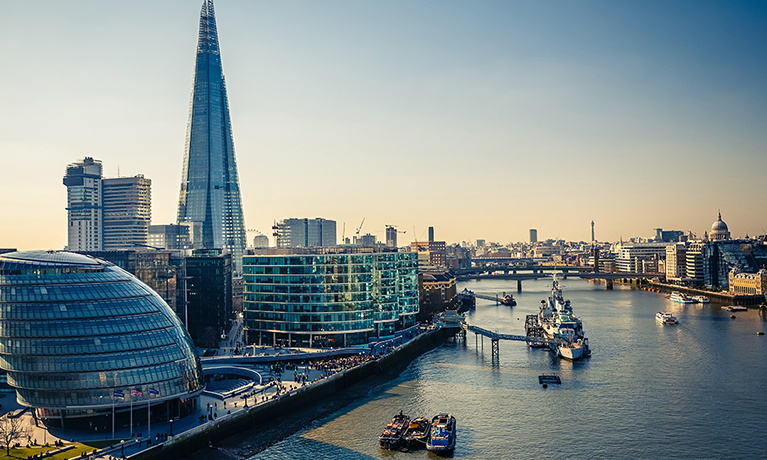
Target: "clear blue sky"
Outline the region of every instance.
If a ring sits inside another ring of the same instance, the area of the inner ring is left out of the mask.
[[[481,238],[505,243],[527,239],[528,228],[538,228],[539,238],[590,240],[590,222],[594,220],[600,241],[650,235],[655,227],[704,233],[715,219],[718,208],[735,236],[764,234],[767,223],[767,2],[671,2],[291,1],[269,2],[218,0],[216,8],[247,227],[269,233],[273,219],[316,216],[338,220],[339,238],[344,221],[348,237],[365,217],[364,229],[382,236],[384,224],[400,225],[404,242],[434,226],[437,238],[453,242]],[[103,161],[107,177],[141,173],[152,180],[153,223],[175,222],[201,1],[133,1],[127,2],[3,1],[0,86],[0,141],[2,210],[0,247],[61,248],[66,242],[66,193],[61,181],[67,164],[88,155]]]

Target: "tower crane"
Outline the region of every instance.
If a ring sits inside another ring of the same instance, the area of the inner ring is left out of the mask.
[[[361,230],[363,226],[365,219],[364,217],[360,225],[356,230],[355,236],[358,237]]]

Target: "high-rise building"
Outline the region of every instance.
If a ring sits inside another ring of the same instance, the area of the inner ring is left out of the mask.
[[[537,233],[537,229],[530,229],[529,234],[530,232],[530,243],[536,243],[538,240]]]
[[[145,246],[147,242],[149,225],[151,221],[151,180],[140,175],[133,177],[107,178],[102,179],[102,219],[103,224],[102,237],[102,250],[130,249]]]
[[[433,242],[434,240],[434,228],[432,227],[428,227],[428,240],[429,242]]]
[[[269,246],[269,240],[267,236],[262,234],[259,234],[254,237],[253,243],[253,247],[256,248],[268,248]]]
[[[331,247],[336,246],[336,221],[319,218],[312,219],[302,218],[291,218],[285,219],[276,224],[276,247],[280,248],[303,247]]]
[[[397,228],[388,224],[385,228],[386,247],[395,248],[397,247]]]
[[[63,182],[67,187],[68,239],[67,248],[72,251],[91,251],[125,249],[130,249],[147,245],[148,229],[151,218],[151,180],[139,175],[134,177],[102,178],[102,161],[87,157],[81,161],[68,165]]]
[[[72,251],[102,250],[102,236],[101,232],[102,214],[102,195],[101,191],[102,181],[102,161],[87,157],[81,161],[73,163],[67,166],[66,173],[63,179],[63,183],[67,188],[68,239],[67,248]]]
[[[242,256],[247,243],[234,150],[228,100],[222,66],[213,4],[212,0],[205,0],[202,5],[193,90],[190,109],[178,211],[178,222],[199,222],[201,227],[201,241],[194,242],[196,248],[209,249],[226,249],[232,253],[233,269],[235,276],[240,275]]]

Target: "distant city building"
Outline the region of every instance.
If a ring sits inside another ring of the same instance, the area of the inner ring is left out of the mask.
[[[295,347],[315,347],[364,345],[372,338],[392,338],[397,330],[415,324],[415,316],[418,312],[418,271],[416,254],[384,248],[337,247],[322,248],[268,249],[244,259],[244,317],[247,342],[263,345],[279,344]]]
[[[397,228],[393,226],[387,225],[385,231],[386,243],[386,247],[394,248],[398,247],[397,242],[397,232],[398,234]]]
[[[430,319],[433,314],[439,311],[442,311],[454,304],[457,295],[456,278],[449,270],[428,270],[420,274],[419,292],[420,308],[419,317],[424,320]]]
[[[432,241],[422,242],[415,241],[411,243],[411,252],[417,253],[419,265],[428,265],[432,266],[445,267],[447,266],[446,250],[446,243],[443,241]]]
[[[687,247],[686,256],[685,279],[693,284],[702,284],[704,279],[702,250],[705,243],[701,241],[692,241]]]
[[[280,221],[276,226],[276,248],[282,248],[305,247],[332,247],[337,245],[336,226],[336,221],[320,218],[311,219],[305,218],[291,218]]]
[[[666,246],[666,278],[669,280],[680,280],[686,277],[687,257],[687,245],[684,243],[677,243]]]
[[[169,416],[182,417],[200,410],[199,397],[205,387],[199,358],[185,329],[165,302],[153,291],[129,273],[110,263],[71,252],[29,251],[0,254],[0,330],[1,369],[7,372],[8,382],[16,391],[14,402],[32,410],[35,420],[42,419],[46,426],[84,431],[103,426],[114,416],[114,425],[124,431],[131,424],[166,421]],[[115,397],[117,392],[124,392],[123,397]]]
[[[530,232],[530,243],[535,243],[538,241],[537,230],[538,229],[530,229],[529,234]]]
[[[67,248],[74,251],[102,250],[102,194],[101,190],[102,168],[101,161],[86,156],[84,160],[67,165],[63,183],[67,188],[68,239]]]
[[[365,247],[371,248],[376,246],[377,240],[376,236],[370,233],[366,233],[357,239],[356,244],[360,246]]]
[[[767,265],[767,246],[750,240],[726,240],[722,239],[710,241],[703,244],[701,254],[703,266],[703,282],[706,287],[717,289],[728,289],[731,269],[744,273],[755,273]]]
[[[732,269],[729,274],[729,292],[733,294],[750,295],[767,295],[767,270],[763,269],[758,270],[756,273],[746,273],[742,272],[737,269]]]
[[[232,253],[233,269],[237,277],[241,272],[241,259],[246,246],[245,226],[234,149],[227,93],[223,72],[213,4],[211,0],[206,0],[203,4],[201,13],[192,98],[189,116],[186,147],[183,164],[178,211],[178,223],[195,222],[200,224],[201,240],[194,239],[195,247],[201,249],[226,249]]]
[[[150,225],[148,232],[148,246],[159,248],[177,250],[193,249],[192,236],[194,223],[185,223],[179,225],[175,224],[163,225]]]
[[[434,228],[432,227],[428,227],[428,241],[430,242],[434,242]]]
[[[482,239],[477,239],[476,242],[476,246],[477,248],[481,248],[485,246],[486,242],[486,240]]]
[[[721,213],[719,211],[717,220],[712,224],[711,231],[709,235],[709,239],[713,241],[730,240],[730,233],[728,227],[726,223],[722,221],[721,217]]]
[[[256,248],[268,248],[269,246],[269,240],[267,236],[262,234],[255,236],[253,242],[253,247]]]
[[[220,250],[194,250],[191,257],[185,257],[187,285],[187,306],[188,320],[187,325],[190,335],[197,345],[210,347],[217,346],[219,340],[229,325],[229,321],[233,316],[233,263],[231,254],[224,253]]]
[[[134,177],[106,178],[102,179],[102,250],[130,249],[147,245],[149,223],[151,222],[151,180],[139,175]]]
[[[654,240],[657,242],[679,242],[681,237],[685,235],[683,231],[673,230],[666,231],[661,228],[655,228],[654,231]]]
[[[670,243],[662,243],[649,242],[645,243],[626,243],[620,244],[617,256],[615,260],[617,272],[642,273],[655,273],[658,268],[657,260],[666,257],[666,248]]]

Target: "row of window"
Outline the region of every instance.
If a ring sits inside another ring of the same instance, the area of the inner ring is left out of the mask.
[[[94,318],[87,321],[0,321],[0,337],[26,338],[37,337],[62,337],[95,336],[130,333],[173,327],[173,323],[164,315],[158,312],[153,314],[128,316],[116,318]]]
[[[89,406],[96,406],[101,405],[111,410],[113,402],[118,406],[128,405],[132,402],[144,401],[145,405],[147,400],[158,398],[165,398],[172,395],[184,396],[190,393],[186,384],[180,377],[169,381],[161,382],[143,382],[138,386],[121,386],[110,388],[70,391],[49,390],[45,391],[22,389],[16,391],[21,404],[40,407]],[[130,393],[133,388],[142,392],[141,396],[134,396]],[[124,394],[124,398],[117,398],[113,396],[115,390]],[[157,391],[159,395],[150,394],[149,387]]]
[[[147,296],[142,298],[126,299],[96,302],[37,303],[33,305],[21,303],[0,303],[0,319],[7,320],[17,319],[21,320],[38,319],[42,320],[55,319],[75,319],[109,317],[122,317],[130,315],[154,313],[160,310],[156,298]]]
[[[177,361],[185,357],[178,346],[172,345],[148,350],[142,350],[118,353],[107,353],[84,355],[52,356],[36,356],[0,355],[0,367],[13,371],[26,372],[108,371],[110,370],[155,365]]]
[[[106,372],[34,373],[28,373],[8,372],[8,384],[17,388],[47,390],[48,389],[69,390],[94,389],[98,388],[140,385],[149,382],[159,382],[179,378],[180,369],[176,362],[147,367],[127,369]]]
[[[163,330],[113,336],[107,336],[88,338],[54,338],[42,340],[36,339],[20,339],[0,338],[0,354],[39,355],[70,355],[113,352],[117,351],[136,350],[171,345],[175,343],[168,330]]]
[[[81,300],[93,300],[114,299],[146,296],[151,293],[140,284],[129,280],[124,282],[100,283],[92,283],[85,285],[74,284],[39,286],[16,286],[0,290],[0,302],[35,302]]]
[[[372,331],[374,327],[373,319],[365,321],[333,323],[298,323],[274,321],[258,321],[246,322],[250,330],[271,331],[298,332],[326,333],[331,332],[362,331]]]
[[[63,265],[59,267],[33,268],[26,267],[25,269],[9,269],[8,267],[14,265],[22,266],[13,262],[4,261],[0,263],[0,284],[23,284],[27,285],[38,284],[52,285],[57,284],[67,284],[72,283],[79,284],[97,282],[122,281],[129,279],[125,273],[121,273],[115,270],[104,270],[104,266],[96,266],[85,268],[76,268],[69,265]],[[20,273],[4,273],[5,270],[18,272]]]

